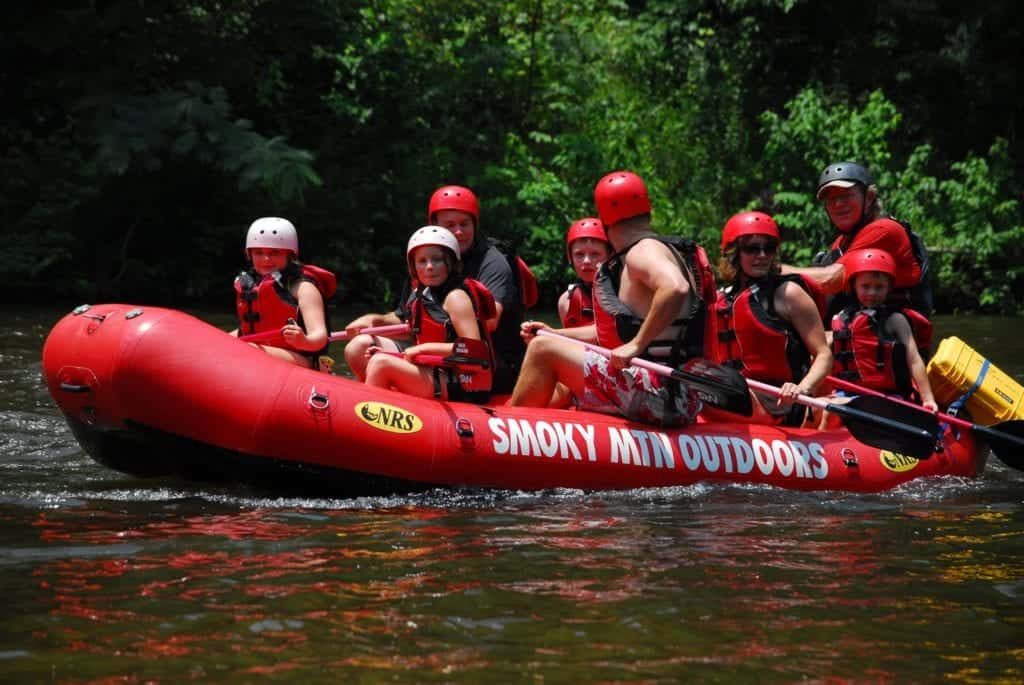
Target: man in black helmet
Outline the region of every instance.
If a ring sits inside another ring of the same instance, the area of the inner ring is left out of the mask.
[[[838,295],[829,310],[836,311],[846,303],[841,295],[846,280],[843,256],[850,251],[867,248],[882,249],[893,257],[896,264],[896,276],[893,295],[907,304],[912,304],[924,314],[930,315],[932,308],[930,288],[926,282],[927,258],[922,244],[914,245],[916,237],[903,225],[884,214],[877,187],[869,171],[862,164],[846,161],[831,164],[824,169],[818,180],[816,196],[823,203],[833,227],[839,232],[829,251],[821,253],[814,259],[814,266],[802,268],[783,265],[782,274],[803,274],[816,280],[829,295]]]

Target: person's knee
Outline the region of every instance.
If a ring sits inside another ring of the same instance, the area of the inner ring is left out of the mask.
[[[542,362],[549,365],[551,361],[557,354],[558,348],[561,341],[548,337],[536,337],[527,348],[526,357],[536,362]]]
[[[344,352],[346,359],[357,358],[362,358],[369,347],[372,343],[372,339],[369,335],[359,334],[346,344]]]
[[[389,357],[382,355],[377,355],[370,358],[365,365],[365,370],[366,382],[369,384],[377,384],[387,376]]]

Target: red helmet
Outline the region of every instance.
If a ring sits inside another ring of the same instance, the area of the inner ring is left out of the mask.
[[[572,260],[571,253],[571,244],[576,240],[584,238],[588,238],[601,241],[607,243],[609,242],[603,224],[599,219],[591,217],[587,217],[578,220],[572,224],[568,230],[566,237],[566,249],[570,264]]]
[[[430,198],[428,209],[428,222],[433,222],[436,212],[444,210],[456,210],[468,213],[472,216],[475,225],[479,225],[479,205],[478,200],[473,191],[466,187],[454,185],[447,185],[437,189]]]
[[[848,290],[853,290],[853,279],[857,274],[867,272],[879,272],[884,273],[894,279],[896,274],[895,261],[887,251],[875,248],[866,248],[851,251],[845,254],[841,259],[846,272],[846,286]]]
[[[651,203],[643,180],[637,174],[627,171],[616,171],[606,175],[597,183],[594,193],[595,203],[601,220],[607,228],[623,220],[651,212]]]
[[[727,221],[722,232],[721,248],[724,251],[728,245],[742,236],[751,235],[767,235],[779,242],[780,236],[778,227],[774,219],[766,213],[755,211],[737,213]]]

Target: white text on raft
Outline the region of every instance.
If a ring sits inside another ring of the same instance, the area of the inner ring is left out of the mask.
[[[661,432],[608,426],[607,431],[607,446],[610,463],[657,468],[675,469],[677,464],[691,471],[718,472],[746,474],[757,468],[766,476],[776,473],[784,477],[824,479],[828,476],[828,463],[824,456],[824,448],[820,443],[777,439],[769,441],[758,438],[747,440],[738,437],[679,434],[674,443],[669,436]],[[558,458],[597,462],[598,438],[595,425],[491,417],[487,423],[492,433],[494,452],[499,455]]]

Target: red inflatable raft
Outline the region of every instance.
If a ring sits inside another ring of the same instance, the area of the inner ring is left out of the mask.
[[[975,476],[983,469],[987,450],[976,445],[969,432],[954,440],[949,431],[942,449],[923,461],[859,443],[844,429],[825,432],[734,423],[702,423],[679,430],[664,430],[610,416],[573,411],[478,406],[414,398],[281,362],[207,324],[180,311],[118,304],[82,306],[56,323],[43,348],[43,365],[48,388],[83,448],[98,462],[128,474],[261,483],[281,491],[293,485],[347,495],[383,494],[444,486],[534,490],[558,487],[596,490],[685,485],[703,481],[761,483],[800,490],[882,491],[925,476]]]

